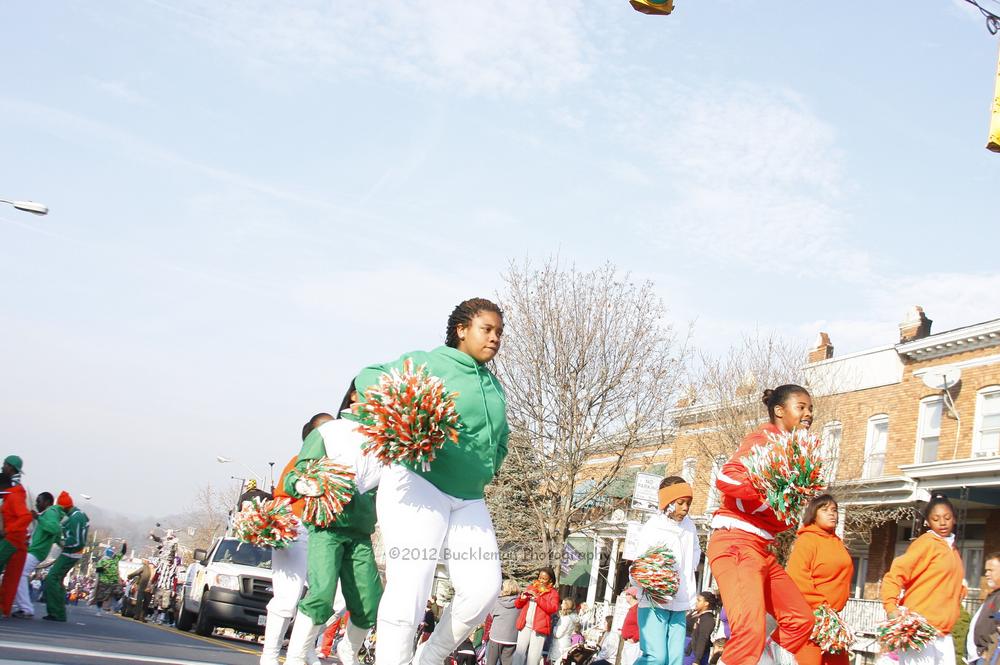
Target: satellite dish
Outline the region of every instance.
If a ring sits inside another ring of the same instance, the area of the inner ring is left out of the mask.
[[[922,380],[926,386],[932,389],[940,391],[949,390],[957,384],[961,378],[961,369],[956,367],[947,366],[925,372],[922,376]]]
[[[625,512],[621,509],[617,509],[612,512],[611,521],[614,522],[620,522],[625,520]]]

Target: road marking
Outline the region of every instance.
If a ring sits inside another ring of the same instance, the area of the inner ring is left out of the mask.
[[[210,644],[230,649],[242,653],[259,656],[260,652],[242,647],[236,646],[214,639],[193,634],[170,627],[161,626],[157,624],[143,623],[146,627],[158,629],[173,634],[201,641]],[[112,615],[120,619],[128,621],[134,620],[118,615]]]
[[[168,659],[150,656],[146,656],[62,647],[54,647],[39,645],[34,645],[12,642],[0,641],[0,647],[11,649],[35,652],[63,654],[107,659],[136,661],[150,663],[157,663],[167,665],[216,665],[207,661],[196,661],[173,658]]]

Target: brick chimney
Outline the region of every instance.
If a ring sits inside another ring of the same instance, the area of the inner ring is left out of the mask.
[[[906,318],[903,322],[899,324],[900,338],[900,343],[909,342],[929,336],[931,332],[932,321],[925,314],[921,306],[917,305],[911,308],[907,313]]]
[[[814,348],[809,351],[807,358],[807,363],[813,363],[832,358],[834,353],[834,347],[830,340],[828,334],[824,332],[819,332]]]

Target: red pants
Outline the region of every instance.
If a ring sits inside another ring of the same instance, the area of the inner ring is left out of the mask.
[[[836,654],[824,653],[820,649],[813,641],[807,640],[803,646],[795,654],[795,658],[798,665],[849,665],[850,658],[850,654],[846,652]]]
[[[0,612],[4,616],[10,615],[22,574],[27,554],[27,534],[7,534],[7,545],[13,545],[15,549],[4,566],[2,580],[0,580]]]
[[[795,654],[810,637],[814,622],[812,610],[794,583],[767,548],[768,541],[756,535],[736,529],[722,529],[712,532],[707,553],[712,572],[717,582],[731,629],[731,637],[724,648],[722,660],[727,665],[757,665],[765,646],[766,636],[766,615],[771,614],[778,623],[772,637],[785,650]]]

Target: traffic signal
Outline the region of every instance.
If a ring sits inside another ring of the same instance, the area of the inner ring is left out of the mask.
[[[988,149],[995,152],[1000,152],[1000,60],[998,60],[997,78],[995,92],[995,97],[993,103],[989,139],[987,146]]]
[[[673,0],[630,0],[630,3],[635,10],[642,13],[652,15],[669,15],[673,10]]]

